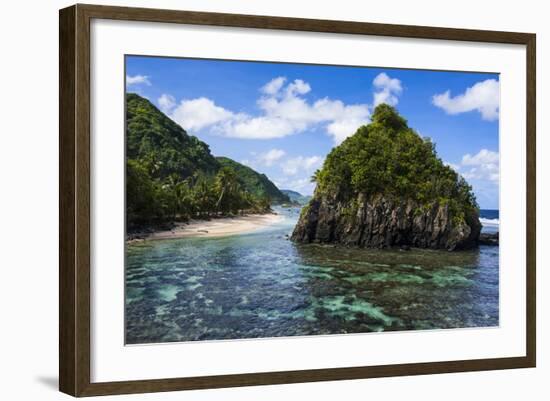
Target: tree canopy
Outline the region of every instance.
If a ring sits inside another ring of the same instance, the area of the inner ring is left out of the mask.
[[[261,174],[251,168],[226,157],[216,157],[217,161],[224,167],[227,167],[235,171],[237,175],[237,180],[241,186],[247,190],[252,195],[259,198],[268,198],[277,203],[289,202],[290,201],[289,197],[276,187],[274,183],[264,174]]]
[[[233,214],[245,212],[260,212],[269,210],[271,201],[283,201],[287,199],[266,176],[259,173],[228,158],[217,158],[212,155],[208,145],[194,136],[188,135],[186,131],[156,108],[152,103],[136,94],[127,94],[126,131],[126,204],[128,229],[199,217],[203,218],[216,215]]]
[[[317,191],[324,193],[331,192],[344,199],[348,199],[359,193],[370,195],[377,194],[392,197],[413,199],[421,204],[446,203],[454,210],[459,219],[465,209],[478,207],[471,187],[465,179],[444,163],[437,155],[434,144],[427,138],[422,138],[408,125],[406,120],[392,107],[386,104],[377,105],[371,118],[372,123],[360,127],[355,134],[347,138],[343,143],[332,150],[327,157],[322,169],[317,171],[312,178],[317,184]]]

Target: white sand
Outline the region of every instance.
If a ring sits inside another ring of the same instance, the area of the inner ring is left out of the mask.
[[[176,226],[170,230],[156,232],[148,235],[145,239],[165,239],[195,237],[218,237],[227,236],[252,232],[281,221],[283,217],[277,214],[248,215],[235,217],[216,218],[208,221],[204,220],[193,220],[188,223],[176,223]]]

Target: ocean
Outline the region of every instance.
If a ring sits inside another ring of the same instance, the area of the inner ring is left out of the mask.
[[[482,225],[482,232],[498,232],[499,228],[499,210],[489,209],[480,209],[480,221]]]
[[[299,245],[287,240],[299,216],[299,209],[276,209],[284,218],[280,223],[252,233],[220,238],[194,238],[151,241],[126,245],[125,295],[126,343],[130,344],[291,336],[300,336],[428,329],[457,329],[469,327],[491,327],[499,325],[499,246],[482,246],[474,250],[454,252],[413,249],[409,251],[356,249],[322,245]],[[481,210],[480,218],[484,232],[498,232],[499,210]]]

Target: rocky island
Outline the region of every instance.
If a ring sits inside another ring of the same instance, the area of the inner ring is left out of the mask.
[[[300,243],[327,243],[369,248],[410,247],[455,250],[472,248],[478,245],[481,227],[479,219],[479,209],[471,187],[465,180],[437,156],[434,144],[414,131],[392,106],[381,104],[374,111],[369,125],[362,126],[351,136],[329,153],[322,167],[312,178],[317,184],[313,198],[303,209],[291,237],[293,241]]]

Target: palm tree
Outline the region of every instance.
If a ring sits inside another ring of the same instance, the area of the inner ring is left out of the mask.
[[[223,167],[217,173],[215,187],[218,194],[218,199],[216,203],[216,209],[220,210],[224,213],[233,209],[233,199],[239,191],[239,188],[236,173],[231,169],[227,167]]]
[[[319,181],[318,180],[320,175],[320,169],[316,169],[316,170],[310,178],[310,182],[314,183]]]
[[[213,184],[211,179],[203,175],[196,177],[195,184],[193,188],[193,195],[196,208],[199,215],[207,214],[208,217],[213,210],[214,212],[215,202],[213,191]]]
[[[175,174],[170,174],[172,175],[168,176],[163,187],[163,188],[167,193],[169,197],[169,206],[170,214],[173,220],[175,220],[176,216],[179,211],[180,207],[180,201],[179,192],[180,188],[178,188],[180,183],[179,177]]]

